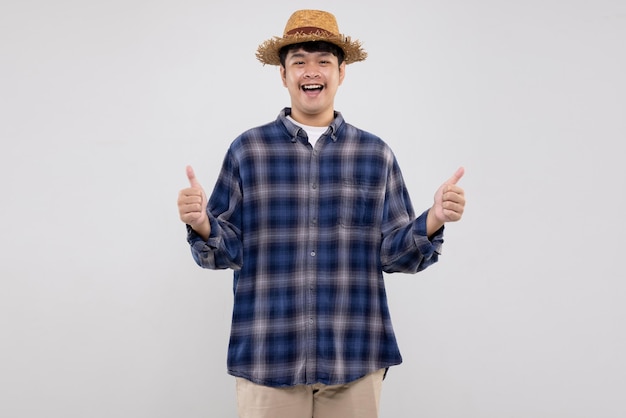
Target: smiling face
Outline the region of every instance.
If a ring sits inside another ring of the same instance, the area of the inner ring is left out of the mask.
[[[338,87],[342,84],[345,74],[345,62],[339,63],[338,58],[330,52],[308,52],[303,49],[288,51],[283,67],[281,64],[280,71],[283,84],[288,90],[291,100],[291,117],[303,124],[313,126],[328,126],[334,118],[334,100]]]

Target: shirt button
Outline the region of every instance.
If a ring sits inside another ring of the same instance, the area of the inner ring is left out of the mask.
[[[312,184],[312,189],[315,189],[313,190],[317,189],[317,184]]]
[[[315,251],[311,251],[310,254],[311,257],[315,257],[316,256],[316,252]]]
[[[317,218],[313,218],[311,221],[312,224],[315,225],[317,224]]]

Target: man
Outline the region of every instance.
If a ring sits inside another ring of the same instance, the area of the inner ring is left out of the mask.
[[[388,368],[402,361],[391,324],[382,272],[416,273],[436,262],[443,240],[444,223],[460,220],[465,206],[464,191],[456,184],[463,174],[462,167],[436,191],[433,206],[416,218],[399,167],[391,149],[379,138],[346,123],[334,106],[334,97],[345,76],[346,65],[367,58],[360,43],[340,34],[333,14],[314,10],[299,10],[290,17],[282,37],[275,37],[258,46],[257,57],[264,64],[279,65],[282,82],[290,94],[291,106],[282,110],[275,121],[246,131],[231,143],[209,201],[190,166],[186,170],[191,187],[181,190],[178,199],[180,218],[186,225],[194,261],[208,269],[234,269],[234,306],[228,354],[228,372],[236,377],[239,415],[248,418],[285,418],[377,417],[382,381]]]

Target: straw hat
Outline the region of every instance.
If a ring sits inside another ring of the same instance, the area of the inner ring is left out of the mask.
[[[275,65],[280,65],[279,51],[282,47],[302,42],[317,41],[326,41],[334,44],[340,47],[344,52],[346,64],[361,61],[366,59],[367,53],[362,49],[360,41],[356,40],[352,41],[350,37],[342,35],[339,31],[335,16],[328,12],[317,10],[298,10],[292,14],[287,23],[284,30],[283,37],[274,37],[262,43],[258,48],[256,54],[257,59],[264,64]]]

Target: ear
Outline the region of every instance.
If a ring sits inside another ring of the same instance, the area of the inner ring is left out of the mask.
[[[286,76],[286,70],[284,66],[280,65],[280,74],[282,82],[284,87],[287,87]]]
[[[342,84],[345,77],[346,64],[345,61],[339,66],[339,85],[341,85]]]

